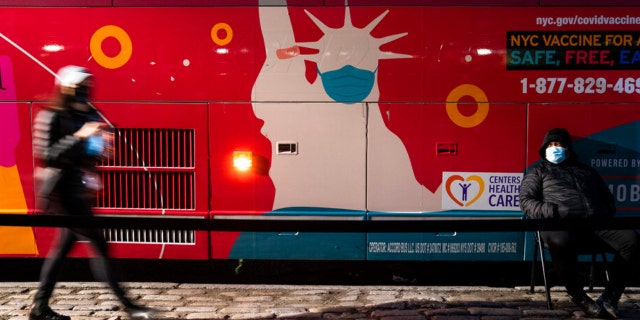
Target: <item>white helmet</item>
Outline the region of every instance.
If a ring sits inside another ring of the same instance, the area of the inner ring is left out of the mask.
[[[93,76],[87,68],[71,65],[63,67],[59,70],[55,77],[55,85],[62,87],[69,87],[74,88],[78,86],[81,82],[88,78]]]

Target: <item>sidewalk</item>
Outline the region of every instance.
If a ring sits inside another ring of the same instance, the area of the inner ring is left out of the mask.
[[[198,284],[123,282],[129,294],[140,303],[161,310],[156,319],[344,319],[417,320],[421,319],[454,320],[559,319],[578,319],[585,315],[568,300],[565,292],[556,287],[552,294],[556,310],[547,310],[542,286],[531,295],[528,287],[509,288],[422,286],[324,286],[302,285],[250,285]],[[127,317],[107,287],[97,282],[59,282],[51,302],[52,308],[77,320],[123,320]],[[37,286],[37,282],[0,282],[0,318],[8,320],[27,320],[26,312]],[[620,311],[622,319],[640,319],[640,288],[630,288],[621,300]],[[602,290],[597,287],[591,296],[596,298]]]

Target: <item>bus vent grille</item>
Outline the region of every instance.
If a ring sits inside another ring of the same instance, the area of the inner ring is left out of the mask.
[[[195,232],[192,230],[151,230],[129,229],[105,229],[104,232],[105,237],[108,242],[126,243],[161,244],[195,244]]]
[[[114,133],[114,152],[97,165],[102,177],[102,190],[98,192],[94,206],[103,209],[158,209],[195,210],[195,133],[193,129],[177,129],[161,128],[155,129],[133,128],[117,128]]]
[[[114,133],[114,143],[113,141],[114,152],[103,161],[102,165],[115,167],[162,168],[188,168],[193,167],[195,162],[194,139],[194,129],[185,129],[155,128],[151,129],[139,128],[118,128]]]
[[[98,194],[95,204],[96,208],[125,208],[148,209],[195,209],[194,172],[152,172],[118,171],[102,171],[103,189]]]

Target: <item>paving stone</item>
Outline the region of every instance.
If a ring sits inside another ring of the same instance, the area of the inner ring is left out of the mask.
[[[343,301],[356,301],[358,299],[358,295],[348,295],[343,297],[342,297],[338,300]]]
[[[289,301],[301,300],[308,301],[318,301],[322,299],[321,297],[317,296],[305,296],[307,295],[302,296],[298,295],[293,295],[295,296],[280,296],[279,298],[280,300]]]
[[[66,299],[60,299],[56,301],[56,304],[63,305],[76,305],[74,306],[83,305],[94,305],[95,301],[93,297],[89,296],[87,296],[80,298],[71,300],[66,297],[64,298]]]
[[[471,315],[479,315],[502,316],[518,316],[521,314],[520,310],[515,309],[501,308],[496,308],[476,307],[472,307],[467,309]]]
[[[220,309],[219,308],[211,307],[207,307],[203,306],[199,307],[183,306],[184,307],[179,307],[174,309],[173,311],[183,313],[212,313],[216,312]]]
[[[423,316],[419,315],[416,315],[412,316],[397,316],[381,317],[380,320],[423,320],[426,318]]]
[[[206,290],[201,288],[189,289],[191,288],[181,288],[177,289],[169,289],[162,293],[171,295],[190,296],[195,296],[204,295],[206,292]]]
[[[157,318],[170,320],[187,319],[224,319],[228,320],[245,319],[303,319],[356,320],[361,319],[384,320],[496,320],[525,319],[529,320],[578,319],[584,314],[570,301],[563,290],[555,290],[552,294],[555,310],[547,310],[544,295],[539,292],[531,294],[527,288],[383,286],[299,286],[149,283],[124,283],[128,294],[140,304],[154,307],[162,311]],[[126,315],[114,295],[104,285],[92,282],[84,283],[65,282],[58,285],[51,300],[52,307],[62,313],[72,316],[74,320],[127,320]],[[26,320],[26,310],[32,299],[38,284],[33,282],[23,283],[3,283],[0,287],[0,320]],[[640,319],[640,288],[630,288],[623,297],[620,306],[621,319]],[[602,292],[597,290],[589,295],[596,297]]]
[[[368,316],[366,314],[362,313],[334,313],[328,312],[330,313],[321,313],[322,318],[325,319],[360,319],[365,318]]]
[[[230,307],[223,308],[219,311],[222,313],[231,314],[245,314],[256,313],[260,311],[259,307],[255,306],[228,306]]]
[[[150,301],[148,300],[155,301],[159,300],[170,301],[174,301],[181,300],[183,297],[179,295],[173,295],[165,294],[167,295],[161,294],[156,294],[152,295],[145,295],[140,298],[141,300],[145,300]]]
[[[357,311],[354,307],[342,306],[331,306],[329,307],[324,306],[320,307],[309,307],[306,309],[310,312],[327,313],[353,313]]]
[[[12,295],[6,298],[2,299],[2,300],[13,301],[23,301],[30,300],[33,296],[33,294],[25,294],[21,295]]]
[[[438,293],[418,292],[412,293],[414,292],[406,292],[402,294],[402,299],[409,300],[413,300],[434,301],[442,301],[443,297],[439,294]]]
[[[238,302],[256,302],[273,301],[274,298],[271,296],[248,296],[243,297],[236,297],[234,300]]]
[[[170,301],[150,301],[152,302],[145,303],[145,305],[153,308],[160,309],[165,309],[169,310],[174,308],[178,308],[186,305],[182,302]],[[207,304],[206,306],[212,306],[211,304]],[[194,305],[194,307],[198,307],[196,306]]]
[[[214,313],[193,313],[185,316],[185,319],[225,319],[229,318],[227,316]]]
[[[306,309],[302,307],[278,307],[276,308],[267,308],[266,307],[265,312],[270,313],[276,315],[276,317],[293,317],[307,313]]]
[[[455,316],[437,315],[432,317],[431,316],[430,320],[479,320],[482,319],[478,316]]]
[[[269,313],[263,312],[265,313],[261,313],[241,314],[234,314],[229,317],[231,319],[269,319],[274,318],[274,315]]]
[[[358,307],[362,306],[362,303],[356,301],[353,301],[349,302],[341,302],[336,306],[347,307]]]
[[[567,311],[565,310],[561,310],[535,309],[531,309],[527,310],[522,310],[522,314],[525,316],[530,317],[556,317],[560,318],[565,317],[567,317],[571,314]]]
[[[157,289],[151,289],[137,288],[134,288],[130,289],[126,289],[127,293],[130,295],[154,295],[162,293],[164,291]]]
[[[72,311],[88,311],[92,312],[101,311],[115,311],[119,309],[119,307],[118,306],[110,305],[100,305],[94,304],[92,305],[79,305],[74,307]]]
[[[469,313],[468,309],[462,308],[441,308],[443,309],[439,309],[425,310],[423,311],[425,315],[430,317],[435,316],[453,316],[468,315]]]
[[[371,303],[366,306],[370,307],[374,307],[378,309],[405,309],[406,307],[406,302],[402,301],[391,301],[391,302],[372,304]]]
[[[0,305],[0,313],[1,315],[3,311],[4,312],[9,311],[16,310],[16,306],[14,305]]]
[[[420,314],[418,310],[374,310],[371,314],[372,317],[384,317],[403,316],[419,316]]]

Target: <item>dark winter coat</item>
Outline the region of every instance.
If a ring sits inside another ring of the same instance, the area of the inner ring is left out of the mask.
[[[95,170],[96,157],[87,155],[86,148],[86,141],[72,135],[88,121],[100,121],[99,117],[95,111],[81,112],[69,108],[64,110],[50,109],[45,109],[39,112],[34,121],[34,153],[36,157],[44,166],[61,169],[61,176],[54,191],[56,193],[76,194],[86,191],[83,181],[83,172]]]
[[[615,204],[613,196],[597,171],[591,167],[578,161],[573,151],[569,133],[562,129],[554,129],[549,132],[545,138],[540,149],[542,160],[525,175],[522,182],[519,196],[520,206],[526,216],[535,219],[547,219],[551,218],[568,219],[588,218],[595,220],[611,217],[615,214]],[[545,159],[545,147],[552,141],[560,141],[567,149],[568,158],[558,164],[554,164]]]

